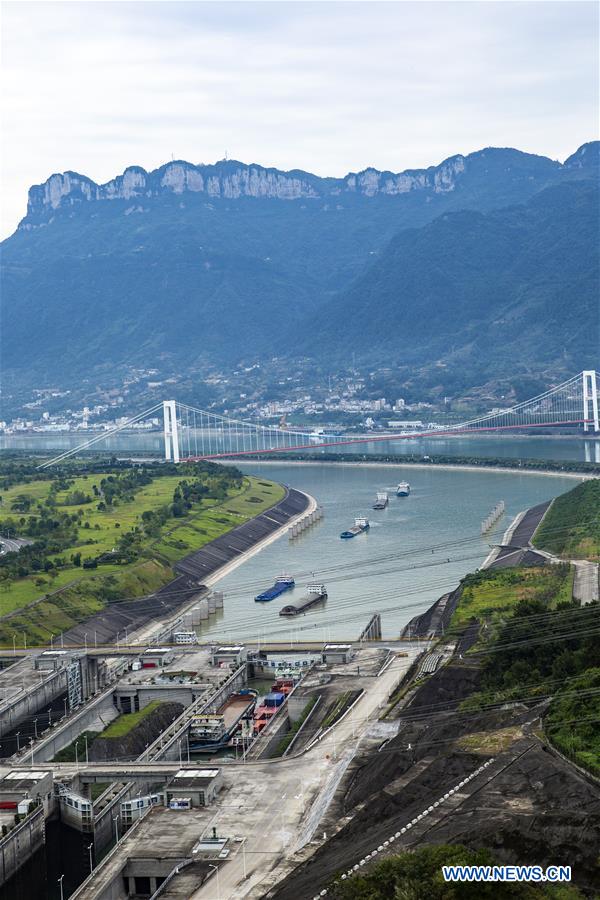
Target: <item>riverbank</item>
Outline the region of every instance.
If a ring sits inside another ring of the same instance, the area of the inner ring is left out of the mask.
[[[99,643],[114,642],[118,634],[127,629],[130,641],[148,641],[161,629],[166,629],[174,619],[183,615],[197,603],[199,598],[209,588],[287,532],[289,527],[316,505],[316,500],[307,493],[295,489],[285,488],[285,496],[276,504],[258,515],[207,544],[201,549],[178,561],[173,568],[180,574],[156,593],[142,601],[123,601],[112,604],[101,613],[64,634],[64,642],[83,643],[85,634],[95,634]]]
[[[307,503],[306,507],[276,531],[269,535],[226,565],[220,569],[207,579],[204,580],[204,584],[208,587],[212,586],[225,577],[249,559],[257,554],[271,544],[279,539],[283,534],[287,533],[288,529],[305,516],[316,510],[318,505],[316,499],[306,492],[295,489],[296,493],[303,495],[306,499]]]
[[[396,460],[380,460],[372,459],[351,460],[328,457],[316,459],[292,458],[280,456],[279,459],[259,457],[255,459],[234,460],[237,466],[244,466],[257,463],[264,465],[276,465],[287,464],[313,466],[322,466],[331,463],[339,467],[396,468],[409,467],[417,469],[456,470],[460,471],[531,474],[585,480],[600,478],[600,465],[590,464],[591,470],[560,468],[564,463],[556,463],[557,469],[548,469],[518,465],[509,465],[507,460],[505,465],[487,464],[484,459],[479,464],[460,462],[437,462],[434,458],[427,462],[420,461],[414,462],[407,458],[400,457]]]

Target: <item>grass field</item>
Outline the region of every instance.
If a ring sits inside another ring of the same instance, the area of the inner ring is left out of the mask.
[[[575,488],[555,499],[534,537],[535,546],[564,558],[600,560],[600,479],[591,479],[582,483]]]
[[[129,734],[136,726],[162,704],[157,700],[150,703],[140,711],[121,715],[107,726],[102,732],[85,730],[66,747],[61,750],[53,759],[57,762],[71,762],[77,760],[82,761],[85,757],[86,742],[89,749],[97,738],[118,738]],[[96,793],[98,797],[107,786],[105,783],[103,788]]]
[[[451,621],[452,628],[463,628],[472,617],[482,622],[494,624],[512,612],[521,600],[543,600],[551,608],[559,602],[571,600],[574,574],[571,568],[550,565],[542,567],[518,567],[510,569],[483,570],[468,576],[464,579],[462,593]]]
[[[566,755],[600,777],[600,725],[598,719],[598,693],[600,689],[600,668],[589,668],[555,696],[544,720],[544,728],[551,741]]]
[[[151,702],[141,710],[131,713],[122,714],[109,725],[100,735],[103,738],[114,738],[123,737],[135,728],[139,723],[153,712],[160,705],[161,701],[156,700]]]
[[[141,558],[127,564],[108,563],[86,570],[69,562],[73,554],[81,553],[81,562],[112,550],[121,535],[140,526],[143,513],[168,506],[173,499],[173,492],[182,478],[178,476],[163,476],[140,488],[130,501],[115,501],[112,507],[99,510],[96,496],[91,503],[66,506],[67,496],[77,490],[93,497],[93,489],[106,474],[77,476],[69,489],[56,493],[56,509],[75,514],[80,508],[83,513],[74,543],[59,553],[68,564],[49,573],[43,572],[5,582],[0,587],[0,645],[12,644],[15,633],[19,643],[26,638],[29,644],[47,643],[51,634],[57,635],[102,609],[109,598],[117,599],[138,597],[154,591],[173,578],[172,563],[277,503],[285,494],[281,485],[245,475],[240,486],[232,486],[225,500],[202,499],[183,517],[166,519],[158,537],[145,539]],[[3,492],[0,508],[0,530],[5,519],[18,520],[20,516],[35,517],[41,515],[35,504],[25,513],[14,512],[10,506],[24,495],[33,501],[44,501],[49,496],[52,481],[49,479],[12,487]]]

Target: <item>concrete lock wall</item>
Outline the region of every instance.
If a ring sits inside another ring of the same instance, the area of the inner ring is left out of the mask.
[[[310,700],[310,696],[293,694],[289,698],[287,702],[288,712],[289,718],[292,723],[296,722],[300,717],[305,707]]]
[[[43,807],[39,807],[21,823],[10,831],[8,835],[0,840],[0,885],[4,884],[21,866],[25,864],[38,849],[45,843],[45,819]]]
[[[138,708],[135,704],[136,696],[140,710],[156,700],[181,703],[185,707],[189,707],[197,697],[203,694],[206,689],[206,685],[195,684],[191,685],[180,684],[170,685],[165,685],[125,686],[118,688],[115,693],[115,702],[119,711],[123,709],[122,698],[130,698],[132,710]]]
[[[52,674],[33,689],[18,697],[13,701],[0,709],[0,738],[14,730],[20,723],[40,710],[45,709],[67,688],[67,676],[66,669],[60,669]]]
[[[119,815],[118,829],[121,836],[123,833],[123,823],[120,817],[121,809],[121,803],[127,800],[134,799],[138,794],[145,795],[151,792],[151,784],[144,782],[127,782],[121,789],[94,819],[93,830],[96,850],[100,853],[114,841],[115,829],[114,816]]]
[[[113,702],[112,690],[109,690],[95,700],[86,705],[80,712],[65,723],[61,725],[57,723],[54,731],[34,748],[32,761],[36,764],[52,760],[60,750],[66,747],[84,731],[100,716],[106,720],[107,724],[119,714]],[[85,750],[83,741],[79,747],[83,758]],[[31,753],[24,758],[27,763],[31,760]]]

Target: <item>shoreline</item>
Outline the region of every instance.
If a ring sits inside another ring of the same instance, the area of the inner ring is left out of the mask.
[[[429,463],[358,461],[347,462],[331,460],[286,460],[283,456],[281,460],[236,460],[234,465],[245,466],[259,463],[263,465],[274,465],[289,464],[310,466],[317,465],[322,466],[331,465],[349,467],[408,468],[470,471],[477,472],[486,472],[537,475],[553,477],[571,478],[581,480],[588,480],[600,477],[589,473],[555,471],[540,469],[518,468],[493,466],[443,463]]]
[[[295,523],[316,509],[318,505],[314,497],[305,491],[295,488],[295,490],[304,495],[308,499],[308,504],[304,510],[279,528],[264,538],[247,551],[243,551],[239,556],[227,563],[220,569],[204,580],[204,583],[208,588],[215,584],[221,579],[229,574],[253,556],[259,553],[266,547],[280,538]],[[268,513],[268,509],[264,512]]]
[[[203,585],[209,590],[225,577],[252,557],[260,552],[266,547],[284,535],[291,526],[306,515],[314,510],[318,505],[314,497],[306,492],[295,488],[300,493],[307,498],[308,503],[304,510],[259,541],[246,551],[242,551],[239,555],[225,564],[202,581]],[[167,622],[163,624],[163,628],[169,627],[184,615],[198,603],[198,598],[196,597],[178,608],[177,612]],[[146,633],[150,632],[150,637],[156,630],[156,623],[152,623],[151,627],[145,629],[139,637],[134,631],[130,637],[139,640],[143,640]],[[268,509],[263,512],[268,513]]]

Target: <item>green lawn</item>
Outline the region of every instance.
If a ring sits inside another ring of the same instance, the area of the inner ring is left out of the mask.
[[[147,706],[140,710],[135,712],[121,715],[116,719],[101,733],[100,737],[105,738],[113,738],[122,737],[131,731],[144,719],[160,706],[161,702],[157,700],[150,702]]]
[[[564,558],[600,560],[600,478],[585,481],[570,491],[556,498],[552,504],[534,537],[535,546]]]
[[[52,635],[56,641],[60,634],[105,608],[104,594],[107,588],[116,591],[120,598],[135,598],[151,593],[170,581],[174,576],[173,569],[157,560],[145,560],[128,567],[101,567],[112,571],[118,569],[118,574],[107,574],[86,576],[66,587],[0,620],[0,646],[11,646],[15,635],[17,645],[22,646],[26,639],[28,646],[48,644]],[[90,633],[90,642],[94,636]]]
[[[458,604],[451,621],[452,629],[462,629],[471,618],[494,624],[510,614],[521,600],[542,600],[550,607],[554,607],[559,602],[571,600],[574,574],[571,567],[550,565],[541,567],[517,567],[509,569],[488,569],[467,576],[463,581],[463,588]]]
[[[600,668],[589,668],[554,697],[544,720],[544,728],[551,741],[566,755],[595,774],[600,776],[600,727],[598,707],[598,692],[600,692]]]
[[[172,563],[278,502],[284,495],[284,487],[245,475],[240,486],[232,486],[225,500],[203,499],[195,504],[186,516],[168,519],[161,528],[159,537],[146,540],[142,558],[128,564],[100,564],[97,569],[85,570],[73,564],[57,569],[51,574],[42,572],[6,582],[0,586],[0,644],[11,644],[15,633],[20,644],[24,631],[29,643],[48,642],[50,634],[56,635],[102,609],[108,595],[114,599],[138,597],[157,589],[173,577]],[[56,494],[57,509],[74,514],[81,508],[83,515],[75,542],[58,554],[68,562],[73,554],[80,553],[82,561],[113,550],[120,536],[140,525],[142,513],[170,505],[181,476],[155,477],[151,484],[141,487],[130,501],[119,500],[105,510],[97,509],[99,498],[93,495],[93,490],[108,473],[97,475],[77,475],[71,487]],[[7,517],[17,522],[21,517],[40,516],[35,504],[25,513],[10,510],[11,505],[19,496],[27,496],[36,501],[43,501],[49,496],[52,479],[13,486],[4,492],[0,512],[0,530]],[[94,497],[92,502],[73,506],[65,504],[67,496],[77,490]]]

